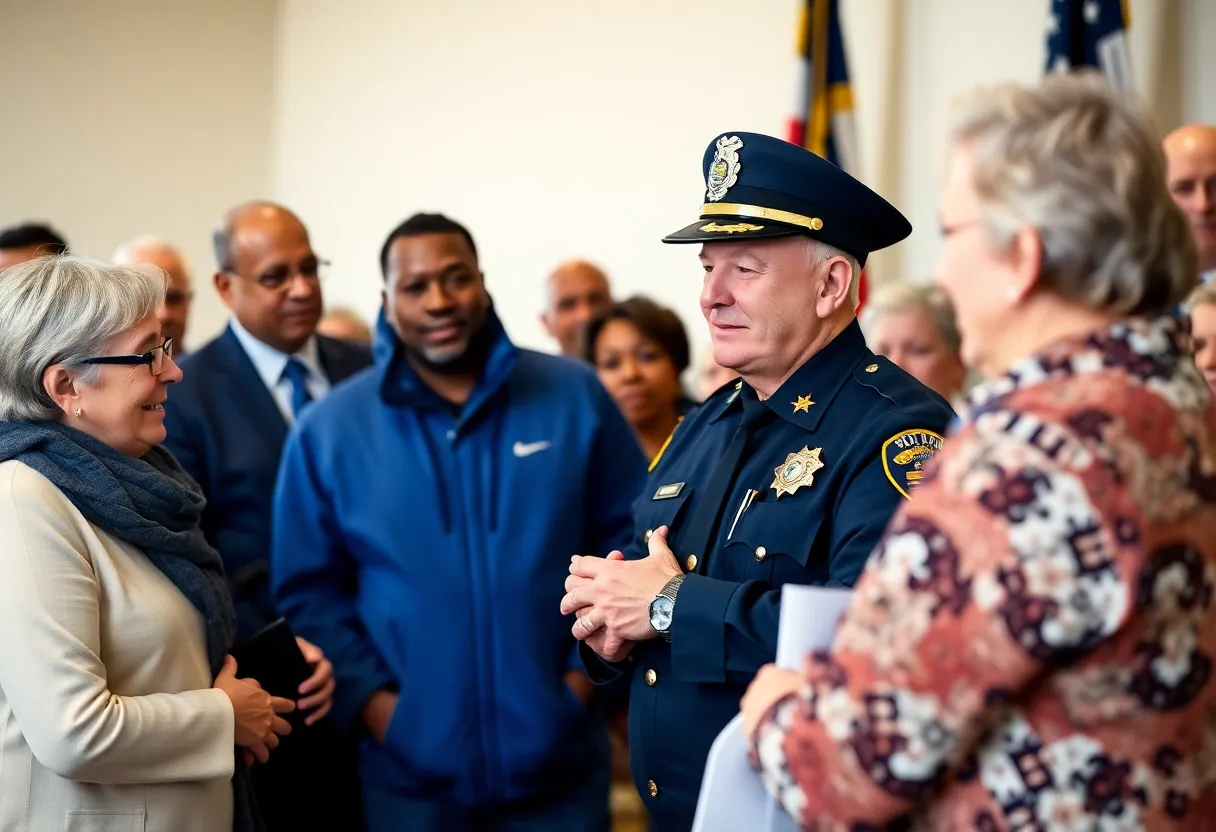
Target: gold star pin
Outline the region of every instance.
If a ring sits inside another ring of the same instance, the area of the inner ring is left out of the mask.
[[[797,401],[791,403],[794,408],[794,413],[800,412],[809,412],[809,407],[816,403],[808,396],[799,396]]]

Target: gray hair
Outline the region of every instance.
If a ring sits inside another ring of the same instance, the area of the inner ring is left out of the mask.
[[[165,298],[166,284],[164,274],[144,268],[118,266],[102,261],[72,256],[42,257],[15,266],[0,274],[0,420],[45,421],[57,419],[62,412],[45,390],[42,377],[48,367],[60,362],[76,372],[84,384],[96,383],[101,367],[82,363],[87,359],[102,355],[109,341],[143,320],[152,317]]]
[[[881,286],[869,296],[862,314],[862,328],[868,331],[875,327],[882,318],[891,313],[914,309],[922,310],[928,314],[939,336],[949,351],[956,356],[960,353],[961,335],[958,329],[953,305],[946,294],[936,286],[925,284],[894,283]]]
[[[115,264],[124,265],[134,265],[142,262],[141,257],[150,252],[157,252],[169,255],[179,260],[186,271],[190,271],[188,261],[180,249],[164,238],[151,234],[146,234],[124,242],[117,247],[111,258]]]
[[[860,299],[860,286],[861,266],[856,257],[821,241],[807,236],[803,236],[807,246],[808,266],[812,271],[833,257],[844,257],[851,266],[851,281],[849,291],[850,309],[855,311]]]
[[[1145,108],[1095,73],[1054,74],[1033,87],[1005,84],[976,89],[954,104],[950,148],[973,151],[972,180],[981,204],[981,218],[991,240],[999,247],[1009,246],[1021,226],[1033,225],[1042,244],[1042,287],[1094,310],[1118,314],[1163,313],[1182,301],[1198,280],[1197,255],[1188,222],[1167,193],[1165,160],[1155,130]]]

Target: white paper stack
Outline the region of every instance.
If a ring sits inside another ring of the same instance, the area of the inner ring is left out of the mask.
[[[710,749],[692,832],[797,832],[797,825],[765,789],[759,774],[752,768],[748,759],[748,745],[739,714],[722,731]],[[777,664],[788,669],[801,670],[808,652],[830,648],[839,617],[849,602],[852,590],[786,584],[783,588],[776,660]]]

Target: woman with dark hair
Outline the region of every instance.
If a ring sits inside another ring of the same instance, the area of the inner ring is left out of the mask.
[[[680,378],[689,365],[689,346],[684,326],[674,312],[644,297],[635,296],[617,303],[591,320],[584,331],[583,357],[595,367],[598,377],[632,427],[644,452],[651,460],[657,456],[681,418],[695,404],[685,395]]]

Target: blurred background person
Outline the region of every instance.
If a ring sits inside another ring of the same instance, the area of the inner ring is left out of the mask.
[[[4,780],[0,829],[65,830],[137,829],[155,832],[247,832],[257,829],[238,746],[263,761],[290,727],[278,714],[294,709],[291,700],[273,698],[251,680],[237,679],[235,662],[226,656],[235,635],[235,618],[218,553],[206,543],[199,526],[204,496],[161,444],[165,437],[162,404],[181,375],[156,316],[166,287],[162,275],[71,258],[42,258],[11,269],[0,283],[0,632],[0,775]]]
[[[704,349],[698,363],[696,376],[697,396],[702,401],[708,399],[714,392],[727,383],[738,378],[737,373],[716,363],[713,356],[712,343]]]
[[[1208,829],[1216,812],[1216,681],[1211,674],[1216,637],[1216,411],[1185,350],[1185,332],[1173,313],[1197,282],[1196,254],[1186,220],[1167,195],[1164,161],[1151,121],[1132,98],[1098,77],[1054,75],[1035,88],[1009,84],[976,90],[955,104],[940,220],[944,240],[934,277],[956,305],[965,361],[987,378],[911,500],[896,514],[857,585],[830,652],[809,657],[802,672],[765,667],[742,702],[744,717],[769,788],[804,825],[879,829],[902,817],[914,829]]]
[[[284,442],[299,413],[312,402],[324,398],[336,384],[370,365],[371,357],[366,348],[314,334],[322,310],[322,261],[313,249],[306,227],[292,212],[276,204],[258,201],[235,206],[218,223],[212,236],[217,268],[213,283],[232,316],[223,332],[182,361],[185,377],[166,406],[167,447],[202,488],[207,501],[200,520],[204,534],[222,556],[237,608],[238,639],[249,637],[279,617],[269,596],[272,499]],[[270,832],[305,829],[361,830],[361,801],[355,745],[342,733],[351,727],[312,719],[289,738],[269,765],[254,770],[254,787]],[[317,667],[325,660],[322,651],[306,640],[298,640],[305,658]]]
[[[194,294],[190,272],[184,256],[178,249],[167,241],[152,235],[145,235],[121,244],[110,258],[119,265],[150,264],[161,270],[169,278],[164,300],[157,312],[157,318],[161,323],[163,335],[174,340],[175,354],[181,356],[185,354],[185,341],[190,309]]]
[[[1216,126],[1193,124],[1181,127],[1169,134],[1163,143],[1168,169],[1168,185],[1170,193],[1176,203],[1185,213],[1191,226],[1199,256],[1199,269],[1203,282],[1210,282],[1216,275]]]
[[[885,285],[873,290],[862,313],[861,322],[869,344],[875,353],[885,356],[952,403],[956,403],[963,391],[967,372],[960,355],[961,341],[952,304],[943,291],[934,285],[896,284]]]
[[[322,316],[316,330],[318,334],[329,338],[351,342],[363,345],[370,348],[372,341],[372,335],[369,325],[359,314],[349,307],[335,306],[329,308]]]
[[[1214,396],[1216,396],[1216,283],[1205,283],[1195,290],[1188,301],[1187,307],[1191,320],[1191,344],[1196,365],[1203,375]]]
[[[647,459],[654,459],[674,430],[682,415],[695,405],[684,392],[680,377],[689,365],[689,345],[683,324],[675,313],[645,297],[636,296],[614,304],[591,319],[584,330],[582,358],[594,366],[599,379],[631,426]]]
[[[0,230],[0,271],[12,266],[40,256],[65,254],[68,249],[67,241],[48,225],[35,223],[25,223]]]
[[[611,305],[612,299],[608,278],[602,270],[587,261],[571,260],[561,264],[547,277],[545,310],[541,316],[541,322],[547,332],[558,344],[561,356],[576,357],[580,355],[580,338],[582,331],[591,318]]]

